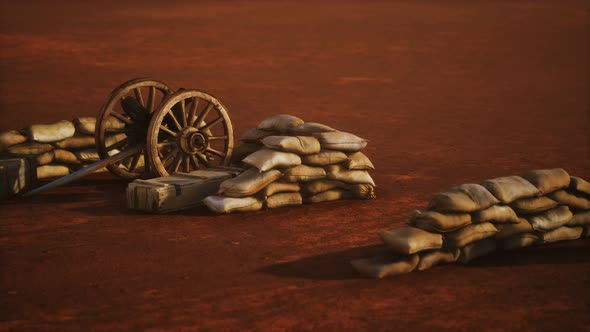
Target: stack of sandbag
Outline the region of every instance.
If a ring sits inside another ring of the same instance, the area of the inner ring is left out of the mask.
[[[367,141],[355,135],[343,132],[319,123],[305,123],[302,119],[288,115],[277,115],[262,121],[258,126],[245,132],[240,139],[242,143],[234,149],[233,163],[246,169],[243,173],[222,183],[218,195],[209,196],[203,201],[208,208],[217,213],[225,213],[251,211],[307,203],[315,203],[345,199],[369,199],[375,197],[374,190],[375,184],[368,172],[374,169],[373,163],[360,151],[367,145]]]
[[[426,269],[439,264],[458,262],[465,264],[476,258],[498,250],[508,250],[546,243],[577,239],[590,234],[590,183],[578,177],[571,176],[563,169],[534,170],[521,176],[511,176],[486,180],[479,184],[464,184],[433,196],[427,210],[412,212],[408,221],[408,226],[379,233],[380,237],[390,250],[386,255],[351,261],[353,267],[363,274],[377,278]]]

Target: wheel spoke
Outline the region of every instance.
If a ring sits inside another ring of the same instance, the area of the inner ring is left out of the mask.
[[[125,113],[130,116],[131,119],[135,121],[139,115],[139,114],[144,113],[146,112],[145,108],[135,99],[132,97],[128,96],[120,100],[121,106],[122,108]]]
[[[135,171],[136,167],[137,168],[139,160],[141,156],[141,153],[137,153],[139,154],[134,155],[130,165],[128,169],[131,172]]]
[[[199,99],[193,96],[191,106],[188,117],[188,124],[191,126],[193,126],[195,115],[199,101]]]
[[[178,148],[173,149],[175,150],[170,151],[168,155],[162,160],[162,164],[166,167],[166,164],[173,159],[174,156],[175,158],[179,150],[178,149]]]
[[[105,128],[105,132],[106,134],[119,133],[125,133],[127,132],[125,128]]]
[[[209,141],[214,140],[223,140],[228,139],[228,136],[226,135],[222,136],[212,136],[208,137],[208,139]]]
[[[109,115],[114,117],[123,122],[129,125],[132,125],[134,122],[130,119],[126,117],[122,114],[112,111]]]
[[[198,128],[199,131],[204,131],[210,128],[220,122],[223,121],[223,117],[221,116],[220,116],[211,122],[202,127]]]
[[[154,111],[155,105],[155,94],[156,90],[155,86],[150,86],[149,88],[148,101],[147,108],[149,113],[151,113]]]
[[[142,94],[140,87],[138,87],[134,89],[134,92],[136,100],[138,101],[141,106],[145,108],[145,105]]]
[[[208,102],[208,104],[203,112],[200,114],[199,115],[194,124],[193,127],[198,127],[214,106],[213,103]]]
[[[201,163],[205,165],[205,167],[209,167],[209,164],[207,158],[202,154],[198,152],[197,151],[196,156]]]
[[[171,117],[174,123],[177,127],[179,131],[181,131],[183,127],[182,127],[174,114],[174,108],[167,113],[167,115],[169,115]]]
[[[188,173],[189,171],[190,173],[190,157],[187,155],[185,155],[184,158],[184,171]]]
[[[195,168],[195,170],[197,170],[201,167],[199,167],[199,163],[196,156],[195,155],[191,155],[190,157],[192,162],[193,162],[193,164]]]
[[[176,142],[172,141],[170,141],[166,142],[158,143],[158,148],[162,148],[168,146],[176,146]]]
[[[114,149],[120,149],[126,145],[128,144],[128,140],[129,139],[125,138],[123,140],[116,142],[111,145],[107,147],[106,148],[107,151],[110,151]]]
[[[181,119],[183,124],[183,128],[187,126],[187,122],[186,109],[185,100],[181,100],[180,105]]]
[[[208,153],[221,157],[219,158],[224,158],[226,155],[224,153],[209,147],[207,149],[206,147],[206,152],[210,152]]]
[[[162,125],[160,125],[159,128],[170,135],[174,137],[177,137],[177,134],[171,130],[166,127]]]
[[[177,172],[180,165],[181,165],[182,161],[183,158],[182,153],[178,153],[176,158],[175,159],[174,165],[171,173],[173,173]]]

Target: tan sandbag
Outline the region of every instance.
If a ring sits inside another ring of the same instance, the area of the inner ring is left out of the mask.
[[[520,176],[510,176],[506,177],[501,177],[493,179],[489,179],[482,182],[482,185],[492,193],[497,198],[503,203],[507,204],[520,198],[537,196],[539,194],[539,190],[529,182]]]
[[[568,223],[565,225],[570,226],[575,226],[590,225],[590,211],[582,211],[584,212],[575,213]]]
[[[531,246],[540,243],[540,236],[534,233],[520,233],[522,234],[517,234],[507,238],[502,242],[502,248],[506,250],[516,249]]]
[[[26,142],[27,138],[16,131],[6,131],[0,133],[0,152],[1,152],[5,151],[8,147],[22,143]]]
[[[281,133],[277,131],[273,131],[263,130],[255,128],[251,128],[245,132],[244,133],[240,138],[240,141],[250,143],[258,144],[266,137],[280,134]]]
[[[317,203],[347,199],[353,198],[352,194],[348,191],[341,189],[332,189],[330,190],[324,191],[314,195],[304,198],[304,202],[308,204],[313,203]]]
[[[213,195],[214,196],[209,196],[204,199],[203,202],[210,210],[216,213],[229,213],[240,212],[257,211],[262,209],[263,205],[261,201],[254,197],[250,197],[236,198],[219,196]]]
[[[348,184],[340,181],[323,179],[314,181],[307,182],[302,184],[302,191],[307,194],[313,195],[330,190],[335,189],[348,189]]]
[[[351,265],[360,273],[366,276],[379,279],[396,275],[412,272],[417,266],[419,262],[419,256],[415,254],[410,256],[397,256],[390,254],[387,254],[369,258],[356,259],[351,261]]]
[[[564,190],[559,190],[549,194],[548,196],[562,205],[566,205],[572,208],[582,210],[590,210],[590,200],[580,195],[576,195],[568,192]]]
[[[278,193],[271,196],[266,199],[266,208],[270,209],[287,206],[300,205],[304,202],[300,193],[292,192],[288,193]]]
[[[100,160],[100,157],[95,149],[84,149],[86,150],[81,150],[73,152],[77,159],[82,163],[92,163],[97,161]]]
[[[253,153],[261,149],[262,145],[251,143],[243,143],[234,148],[232,154],[231,160],[231,164],[237,164],[241,162],[244,158]]]
[[[329,165],[338,164],[348,160],[348,158],[345,153],[340,151],[324,150],[318,153],[314,154],[301,156],[303,164],[313,166],[325,166]]]
[[[249,155],[241,161],[248,165],[252,166],[256,168],[261,172],[277,168],[290,167],[294,166],[301,165],[301,158],[297,155],[292,153],[279,151],[264,148]]]
[[[300,165],[289,168],[285,171],[283,180],[287,182],[304,182],[313,181],[326,178],[326,173],[324,169],[320,167],[315,167],[304,165]]]
[[[494,205],[486,209],[474,212],[472,216],[472,222],[475,223],[487,222],[500,223],[518,223],[518,218],[516,214],[513,209],[508,206],[502,205]]]
[[[105,145],[107,148],[127,138],[127,135],[122,133],[118,134],[117,134],[106,136],[105,139]]]
[[[583,233],[583,227],[578,226],[572,227],[563,226],[541,234],[541,240],[546,243],[577,239],[581,237]]]
[[[570,176],[564,169],[560,168],[550,169],[536,170],[528,172],[522,176],[524,178],[538,188],[539,192],[538,196],[542,196],[559,189],[568,187],[570,182]]]
[[[444,236],[444,242],[446,248],[458,248],[463,247],[468,244],[482,239],[494,236],[498,231],[498,230],[492,223],[486,222],[485,223],[475,224],[469,225],[451,232],[445,233]]]
[[[83,134],[90,135],[94,135],[96,126],[96,118],[92,117],[81,117],[73,120],[74,125],[76,129],[76,132]],[[121,129],[125,128],[125,123],[115,117],[109,116],[102,121],[104,121],[103,126],[106,129]]]
[[[299,155],[306,155],[315,154],[320,152],[320,146],[319,142],[316,138],[312,137],[300,136],[269,136],[261,140],[264,146],[270,149],[282,151],[287,152],[295,153]]]
[[[38,155],[53,150],[53,146],[49,144],[39,143],[23,143],[8,147],[8,152],[12,154],[23,155]]]
[[[560,206],[544,212],[540,214],[528,217],[527,218],[535,230],[540,231],[549,231],[557,228],[562,226],[566,224],[572,219],[573,215],[567,206]]]
[[[569,188],[572,190],[589,195],[590,195],[590,182],[587,181],[581,178],[574,176],[570,176],[570,181]]]
[[[36,168],[37,178],[41,179],[57,177],[62,177],[67,175],[70,173],[68,167],[60,165],[43,165]]]
[[[73,136],[75,132],[75,126],[69,121],[63,120],[50,124],[39,124],[33,125],[28,128],[28,131],[32,140],[43,143],[47,143],[56,142]]]
[[[258,192],[271,183],[279,179],[282,175],[280,171],[276,170],[269,170],[261,173],[255,168],[251,168],[235,177],[222,182],[218,194],[230,197],[243,197],[252,195]]]
[[[543,212],[555,207],[559,204],[557,202],[546,196],[542,196],[540,197],[535,197],[523,198],[513,201],[511,204],[514,210],[520,214],[535,214]]]
[[[500,240],[508,238],[517,234],[525,233],[529,232],[533,232],[534,230],[532,226],[527,219],[523,218],[519,218],[517,224],[502,224],[496,225],[497,230],[498,228],[498,233],[496,233],[495,238]]]
[[[441,234],[431,233],[418,228],[408,226],[381,232],[379,234],[381,239],[394,253],[410,255],[424,250],[437,249],[442,248],[443,242],[443,238]]]
[[[472,222],[470,214],[464,213],[452,213],[444,214],[434,211],[424,211],[414,210],[411,214],[407,224],[429,231],[436,232],[450,232],[471,224]]]
[[[430,202],[429,209],[441,212],[471,212],[487,208],[491,206],[500,203],[487,189],[480,185],[476,184],[464,184],[435,195]]]
[[[55,163],[70,165],[75,165],[80,164],[80,162],[74,153],[71,152],[67,150],[61,149],[57,149],[53,151],[54,155],[54,159]]]
[[[375,168],[371,161],[370,161],[368,157],[361,152],[356,152],[349,155],[348,156],[348,161],[346,161],[345,166],[347,169],[352,170],[374,170]]]
[[[492,239],[486,239],[477,241],[467,245],[460,250],[460,254],[458,260],[461,263],[465,264],[469,262],[478,257],[484,256],[489,254],[495,251],[498,247],[496,241]]]
[[[301,186],[297,183],[272,182],[274,183],[271,183],[262,190],[263,196],[268,197],[278,193],[289,192],[297,192],[301,191]]]
[[[372,199],[376,197],[374,189],[374,186],[369,184],[352,184],[347,186],[347,190],[349,190],[353,196],[357,198],[368,199]]]
[[[47,152],[46,152],[36,156],[35,159],[37,165],[46,165],[52,163],[54,160],[54,151],[49,151]]]
[[[260,122],[257,128],[263,130],[273,131],[277,131],[282,133],[286,133],[296,127],[305,123],[303,120],[294,116],[282,114],[273,116],[264,120]]]
[[[290,132],[291,134],[299,136],[310,136],[316,133],[329,132],[333,132],[338,131],[331,127],[319,123],[307,122],[291,129]]]
[[[322,149],[342,151],[349,152],[356,152],[361,150],[367,145],[367,141],[355,135],[348,133],[336,131],[337,132],[326,132],[313,134],[319,141]]]
[[[76,136],[68,138],[58,142],[53,143],[54,146],[61,149],[72,150],[80,149],[93,148],[96,146],[95,141],[95,136],[77,135]]]
[[[330,165],[325,167],[327,174],[328,179],[340,181],[351,184],[364,183],[370,184],[375,186],[375,183],[367,171],[355,170],[347,170],[344,166],[340,165]]]
[[[425,251],[419,253],[420,259],[419,263],[416,270],[421,271],[425,270],[437,265],[454,263],[458,259],[460,252],[459,248],[451,251],[437,250]]]

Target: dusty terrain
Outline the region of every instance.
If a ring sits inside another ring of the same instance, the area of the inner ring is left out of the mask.
[[[124,183],[107,174],[96,175],[25,201],[0,202],[0,330],[352,330],[383,331],[416,329],[485,330],[584,330],[590,326],[590,239],[491,255],[468,266],[450,265],[379,281],[362,278],[349,266],[348,260],[380,251],[378,231],[401,226],[410,210],[423,207],[431,195],[454,185],[546,167],[564,167],[572,174],[590,179],[590,100],[589,67],[590,9],[587,2],[504,1],[400,2],[252,2],[196,3],[104,2],[92,5],[75,2],[31,2],[3,1],[0,5],[0,130],[20,128],[32,123],[96,115],[105,97],[119,84],[133,77],[150,76],[177,87],[198,88],[214,94],[228,107],[237,135],[270,115],[288,113],[354,133],[370,140],[366,152],[378,169],[373,175],[378,185],[377,200],[336,202],[227,216],[213,216],[199,209],[160,217],[125,210]]]

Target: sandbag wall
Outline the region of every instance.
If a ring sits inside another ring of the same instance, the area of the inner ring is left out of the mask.
[[[424,270],[439,264],[456,262],[467,263],[475,258],[488,254],[497,250],[507,250],[560,241],[576,239],[590,235],[590,183],[583,179],[570,175],[563,169],[534,170],[521,176],[512,176],[485,180],[480,184],[466,184],[452,188],[433,197],[426,211],[413,211],[408,220],[408,226],[379,233],[381,238],[388,248],[389,252],[381,256],[354,260],[350,262],[356,270],[365,275],[376,278],[381,278],[418,270]]]
[[[254,211],[261,209],[345,199],[369,199],[375,197],[374,190],[375,184],[368,171],[374,169],[373,163],[360,151],[367,145],[367,141],[352,134],[338,131],[326,125],[315,123],[306,123],[301,119],[288,115],[279,115],[264,120],[255,128],[246,131],[239,141],[243,143],[235,148],[233,158],[233,164],[247,169],[243,173],[222,183],[218,195],[208,196],[203,202],[210,210],[219,213]]]

